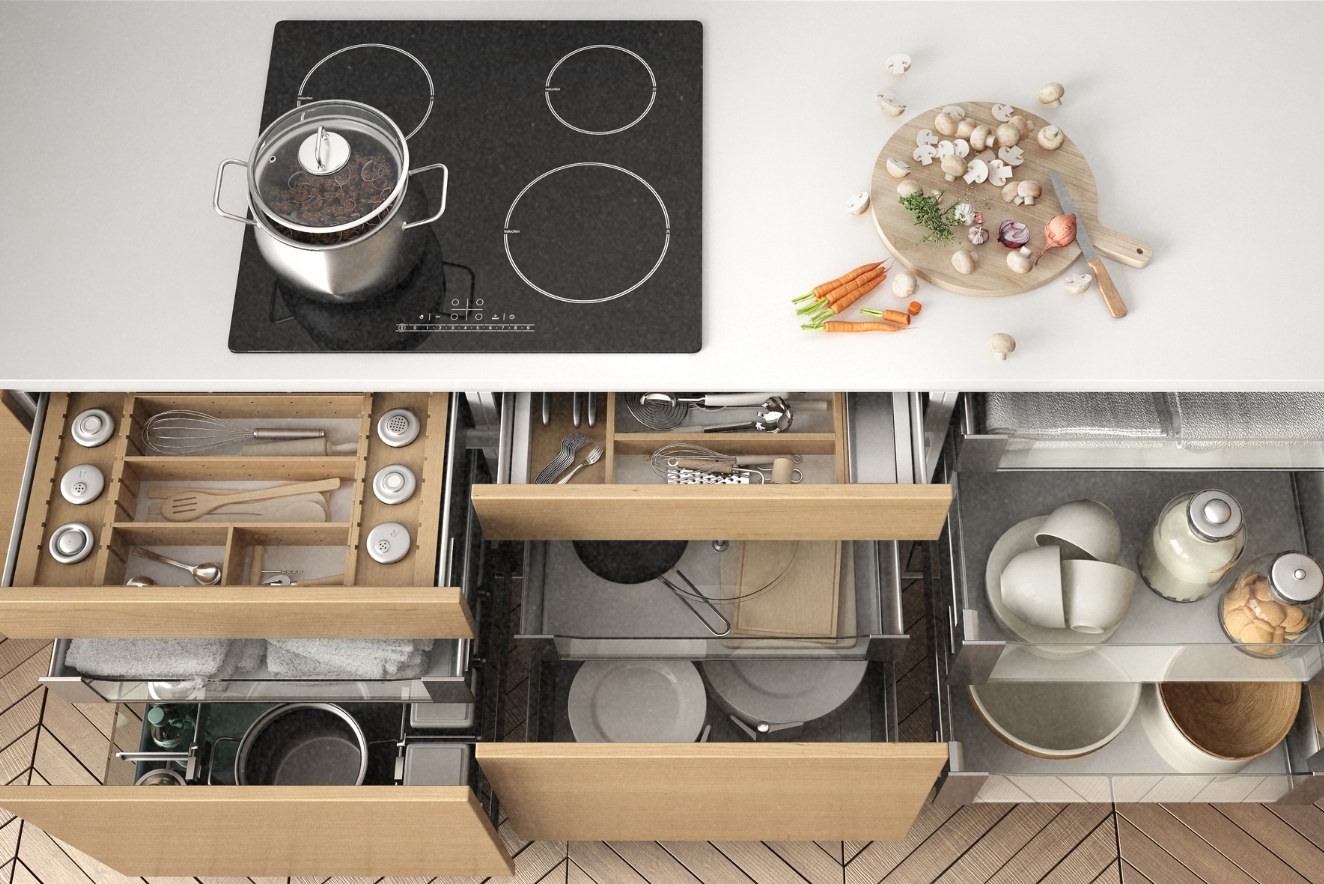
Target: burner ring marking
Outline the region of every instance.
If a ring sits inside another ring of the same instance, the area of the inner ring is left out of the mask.
[[[363,43],[344,47],[324,57],[310,69],[299,86],[296,98],[296,107],[301,107],[304,102],[312,99],[304,94],[304,90],[312,76],[323,64],[341,54],[355,49],[366,48],[379,48],[392,50],[403,55],[415,63],[423,73],[428,83],[429,97],[427,108],[422,118],[412,131],[405,136],[406,141],[413,137],[426,123],[433,109],[435,101],[435,86],[429,71],[417,57],[405,50],[388,44],[374,43]]]
[[[596,44],[576,49],[559,60],[550,71],[544,84],[544,96],[549,110],[557,120],[567,127],[577,132],[590,135],[607,135],[619,133],[639,123],[649,112],[656,101],[657,93],[657,82],[653,71],[644,59],[636,53],[626,48],[609,44]],[[646,70],[653,86],[648,105],[638,117],[629,123],[616,129],[601,131],[583,129],[572,124],[560,116],[552,104],[551,95],[552,91],[551,82],[556,70],[566,61],[578,53],[597,48],[613,49],[627,54],[635,58]]]

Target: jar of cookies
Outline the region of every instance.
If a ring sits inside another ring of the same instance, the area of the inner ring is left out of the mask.
[[[1245,652],[1262,657],[1278,657],[1316,626],[1324,612],[1324,571],[1314,558],[1302,552],[1290,551],[1263,555],[1252,560],[1241,570],[1219,609],[1220,622],[1226,635]]]

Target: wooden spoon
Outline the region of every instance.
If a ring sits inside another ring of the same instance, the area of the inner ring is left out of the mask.
[[[216,494],[199,491],[183,492],[172,496],[162,501],[161,516],[170,521],[191,521],[209,513],[219,507],[243,502],[267,500],[312,492],[331,491],[339,489],[341,481],[338,477],[316,481],[288,484],[234,494]]]

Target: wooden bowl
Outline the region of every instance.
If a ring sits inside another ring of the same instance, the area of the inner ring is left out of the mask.
[[[1167,713],[1183,737],[1205,754],[1228,761],[1245,762],[1269,752],[1285,738],[1297,717],[1302,691],[1301,684],[1293,682],[1204,682],[1194,683],[1172,682],[1159,685],[1159,693]]]

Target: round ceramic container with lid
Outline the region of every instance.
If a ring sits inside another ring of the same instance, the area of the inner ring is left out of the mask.
[[[1168,600],[1178,602],[1192,602],[1206,597],[1232,568],[1244,550],[1247,536],[1242,507],[1231,495],[1219,490],[1210,489],[1177,496],[1166,505],[1143,542],[1138,561],[1140,573],[1145,582],[1155,593]]]
[[[1247,563],[1225,595],[1219,610],[1219,621],[1226,635],[1246,653],[1263,657],[1277,657],[1308,633],[1324,616],[1324,571],[1314,558],[1303,552],[1290,551],[1259,556]]]

